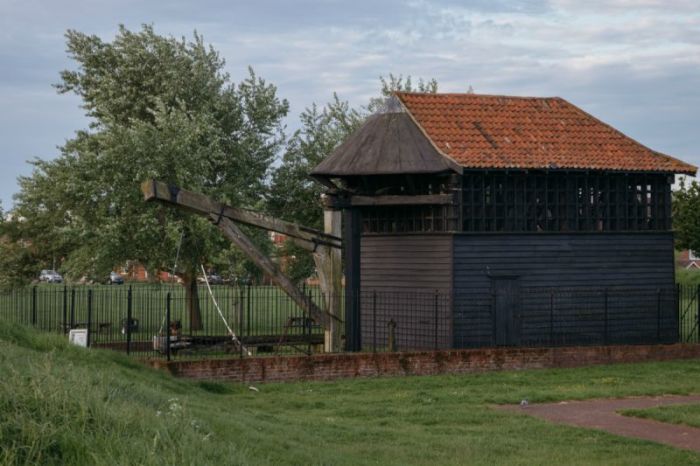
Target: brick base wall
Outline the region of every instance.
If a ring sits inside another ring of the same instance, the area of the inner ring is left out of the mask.
[[[308,356],[287,356],[240,359],[215,359],[191,361],[175,361],[149,360],[151,367],[165,369],[175,376],[198,379],[223,380],[235,382],[277,382],[303,380],[332,380],[341,378],[469,373],[500,370],[515,370],[545,368],[575,367],[615,363],[627,363],[700,358],[700,345],[676,344],[670,345],[601,346],[542,348],[499,348],[392,353],[368,353],[324,354]]]

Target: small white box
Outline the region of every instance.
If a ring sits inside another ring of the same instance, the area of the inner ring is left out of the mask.
[[[87,347],[88,335],[88,329],[71,329],[69,332],[69,342],[74,345],[83,347]]]

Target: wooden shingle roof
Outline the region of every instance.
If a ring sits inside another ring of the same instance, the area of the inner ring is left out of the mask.
[[[450,158],[438,151],[406,112],[374,114],[359,129],[352,134],[331,154],[312,170],[311,175],[316,176],[338,177],[354,175],[422,174],[460,170],[459,165]]]

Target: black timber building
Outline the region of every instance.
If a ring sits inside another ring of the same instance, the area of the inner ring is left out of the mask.
[[[347,348],[357,350],[376,335],[367,312],[369,296],[431,296],[445,302],[435,323],[436,347],[455,348],[495,345],[526,345],[551,340],[555,318],[558,336],[570,345],[585,342],[588,335],[605,333],[606,343],[672,342],[677,339],[677,318],[671,290],[674,286],[674,257],[671,224],[671,188],[675,174],[695,174],[696,167],[645,147],[561,98],[530,98],[460,94],[395,93],[385,112],[374,115],[310,173],[327,187],[331,205],[343,211],[345,253]],[[401,325],[402,315],[410,312],[407,300],[395,299],[396,304],[383,306],[382,324],[389,319]]]

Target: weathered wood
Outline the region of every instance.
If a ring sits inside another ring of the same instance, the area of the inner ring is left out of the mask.
[[[403,174],[420,174],[450,172],[462,173],[462,167],[452,159],[442,154],[407,113],[385,113],[370,116],[362,127],[353,133],[325,159],[310,172],[313,177],[335,177],[357,175]]]
[[[210,214],[209,219],[218,226],[218,227],[227,238],[238,247],[259,267],[269,276],[272,281],[276,284],[299,306],[306,311],[315,321],[326,329],[330,327],[333,319],[329,313],[323,311],[307,296],[303,294],[285,274],[281,272],[277,266],[264,254],[257,247],[233,221],[226,217],[220,219],[218,214]]]
[[[320,283],[321,290],[324,296],[326,309],[330,314],[339,318],[341,314],[342,296],[342,263],[341,250],[337,248],[331,248],[327,246],[320,246],[313,255]],[[325,329],[325,352],[337,352],[342,351],[342,344],[341,340],[342,328],[340,321],[331,320],[330,327]],[[324,214],[324,231],[335,236],[341,235],[342,219],[341,211],[325,209]]]
[[[341,208],[367,206],[392,206],[415,205],[451,205],[455,203],[455,196],[452,194],[431,194],[427,195],[387,195],[371,196],[357,195],[346,198],[335,198],[332,200],[334,208]]]
[[[212,215],[216,216],[214,224],[221,219],[226,218],[245,224],[258,227],[287,235],[299,246],[312,252],[316,250],[319,245],[323,245],[336,248],[342,248],[342,242],[340,238],[320,231],[282,220],[254,211],[230,206],[216,201],[202,194],[192,192],[154,180],[143,181],[141,188],[146,201],[156,200],[174,205],[201,215]]]

